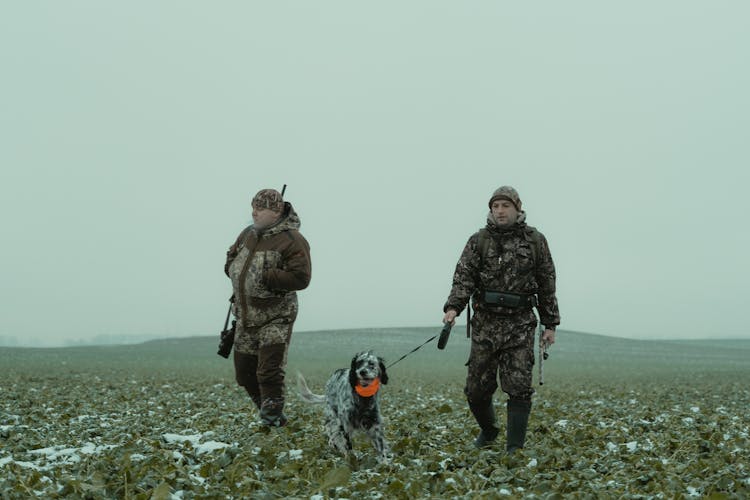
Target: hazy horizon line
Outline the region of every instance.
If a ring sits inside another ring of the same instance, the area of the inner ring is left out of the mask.
[[[17,348],[59,348],[128,345],[136,345],[154,341],[196,338],[208,338],[215,337],[218,343],[218,334],[206,334],[173,336],[156,334],[152,335],[138,334],[134,335],[98,335],[88,339],[71,339],[60,341],[42,341],[38,339],[30,339],[20,340],[14,336],[0,335],[0,347]],[[635,341],[719,341],[750,340],[750,336],[718,337],[652,337],[648,338],[620,336],[569,329],[559,329],[558,332],[572,333]],[[294,335],[333,332],[352,331],[393,330],[434,329],[437,337],[439,329],[432,326],[406,326],[404,327],[364,327],[306,330],[296,331]],[[464,325],[456,325],[462,330]]]

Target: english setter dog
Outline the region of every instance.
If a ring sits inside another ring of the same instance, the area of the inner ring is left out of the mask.
[[[302,399],[309,403],[326,404],[325,415],[325,427],[329,445],[343,454],[348,455],[352,449],[352,434],[356,430],[365,432],[370,438],[377,453],[379,462],[388,462],[389,449],[384,437],[381,415],[378,402],[378,391],[381,384],[387,384],[388,377],[383,359],[377,356],[371,351],[357,353],[351,361],[351,367],[336,370],[328,380],[325,387],[325,395],[313,394],[308,387],[302,374],[298,373],[299,394]]]

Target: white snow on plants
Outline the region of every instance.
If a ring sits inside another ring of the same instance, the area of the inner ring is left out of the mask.
[[[89,442],[90,443],[85,443],[83,447],[81,447],[79,451],[84,454],[88,455],[97,454],[103,451],[117,447],[119,445],[95,445]]]
[[[536,458],[533,458],[528,462],[527,467],[536,467],[538,463]]]
[[[698,413],[700,412],[700,408],[696,406],[694,406],[689,409],[694,413]]]
[[[219,449],[225,448],[230,446],[229,444],[212,440],[202,443],[200,442],[203,437],[214,436],[213,432],[210,431],[203,434],[184,434],[166,433],[161,436],[167,444],[179,444],[190,443],[193,448],[196,455],[201,455]],[[173,459],[174,457],[177,461],[185,457],[181,454],[177,455],[173,454]]]
[[[630,441],[632,442],[625,443],[624,447],[625,446],[627,447],[628,451],[633,452],[638,448],[638,444],[637,441]]]
[[[563,428],[566,428],[568,424],[568,420],[565,419],[555,422],[555,424],[553,424]]]
[[[170,444],[186,442],[190,442],[194,447],[199,443],[202,436],[201,434],[183,435],[171,433],[166,433],[162,435],[162,436],[165,441]]]
[[[230,446],[229,444],[215,441],[212,440],[198,445],[194,448],[197,455],[202,455],[200,454],[208,453],[212,451],[225,448]]]

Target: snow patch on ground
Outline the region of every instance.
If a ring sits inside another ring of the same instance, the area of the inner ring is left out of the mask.
[[[195,451],[197,455],[202,455],[200,454],[208,453],[215,450],[225,448],[230,446],[229,444],[215,441],[208,441],[208,442],[200,444],[195,447]]]
[[[162,436],[165,441],[170,444],[188,442],[195,446],[199,443],[202,436],[201,434],[182,435],[178,434],[170,433],[166,433],[162,435]]]
[[[200,455],[231,446],[230,444],[212,440],[202,443],[200,442],[202,438],[215,435],[216,434],[210,431],[202,434],[184,434],[166,433],[161,436],[167,444],[179,444],[190,443],[196,455]],[[177,461],[185,457],[178,452],[174,452],[178,454],[173,454],[173,456]]]
[[[28,450],[27,454],[39,456],[38,459],[32,462],[14,460],[12,456],[8,456],[0,459],[0,467],[12,462],[22,467],[43,471],[50,470],[54,467],[59,465],[77,463],[81,461],[81,454],[86,455],[94,455],[106,450],[117,447],[119,445],[95,445],[89,442],[84,444],[81,448],[66,446],[53,446],[31,450]]]

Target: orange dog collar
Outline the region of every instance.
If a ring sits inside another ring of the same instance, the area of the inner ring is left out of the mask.
[[[355,386],[355,390],[359,396],[366,397],[371,397],[377,393],[379,389],[380,385],[379,378],[375,378],[371,384],[366,387],[361,386],[359,384]]]

